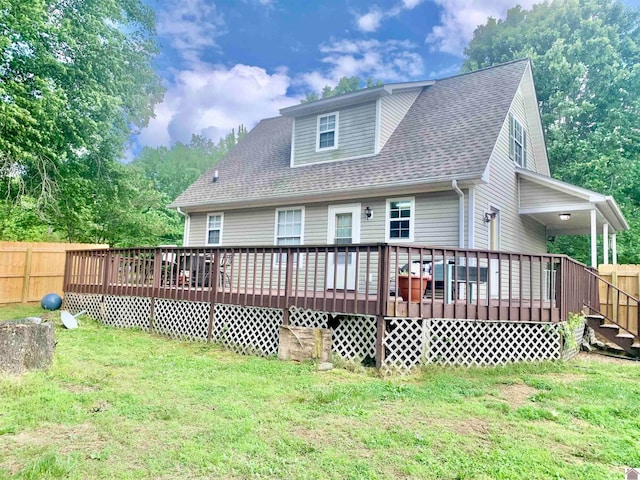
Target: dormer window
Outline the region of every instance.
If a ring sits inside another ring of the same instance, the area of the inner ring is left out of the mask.
[[[338,148],[338,112],[317,116],[317,136],[316,151],[320,151],[334,149]]]
[[[526,130],[518,120],[510,113],[509,115],[510,129],[510,158],[520,167],[526,168],[527,162],[526,139]]]

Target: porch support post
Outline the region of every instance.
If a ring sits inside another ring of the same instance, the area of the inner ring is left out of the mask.
[[[616,233],[613,233],[612,236],[611,240],[612,246],[611,244],[612,254],[612,262],[615,266],[617,263],[617,250]]]
[[[603,252],[604,256],[603,263],[606,265],[610,264],[609,263],[609,234],[608,227],[609,227],[607,223],[603,223]]]
[[[596,214],[596,210],[594,209],[590,211],[591,227],[591,265],[593,268],[597,268],[597,233]]]

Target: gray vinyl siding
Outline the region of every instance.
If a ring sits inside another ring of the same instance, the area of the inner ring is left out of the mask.
[[[414,242],[428,245],[458,247],[458,197],[453,190],[423,194],[394,196],[388,198],[398,198],[415,197],[415,204]],[[385,242],[386,197],[358,199],[342,202],[328,202],[300,205],[287,205],[282,207],[295,207],[304,206],[305,211],[304,234],[304,244],[313,245],[322,245],[327,243],[328,206],[361,203],[361,243]],[[274,245],[275,206],[251,209],[233,210],[224,212],[222,239],[222,246],[239,246]],[[207,213],[192,213],[191,217],[189,237],[189,246],[200,246],[205,244],[205,234]],[[372,209],[373,217],[367,221],[363,212],[366,205]]]
[[[489,229],[483,218],[484,212],[493,207],[500,209],[500,249],[506,251],[541,253],[546,253],[546,231],[544,226],[532,220],[519,216],[519,196],[518,179],[515,172],[515,165],[509,156],[509,121],[506,117],[489,162],[489,180],[487,184],[479,185],[476,189],[476,206],[474,215],[475,223],[475,247],[481,249],[489,248]],[[524,101],[519,90],[514,99],[511,112],[522,124],[529,131],[524,110]],[[528,164],[533,161],[533,151],[528,145]]]
[[[586,200],[582,201],[574,196],[563,192],[539,185],[525,179],[520,179],[520,208],[560,207],[564,205],[581,205],[590,206],[590,202]]]
[[[420,93],[422,89],[417,89],[399,93],[380,98],[380,113],[381,121],[379,135],[379,150],[382,150],[387,141],[405,115]]]
[[[295,118],[293,165],[297,166],[329,161],[365,155],[373,155],[375,151],[375,137],[376,105],[375,101],[367,103],[344,108],[338,111],[338,149],[316,152],[317,130],[317,114]]]
[[[456,247],[458,243],[458,196],[452,191],[446,191],[422,194],[394,196],[388,198],[403,198],[413,196],[415,200],[414,242],[427,245]],[[385,238],[386,206],[387,196],[367,199],[358,199],[342,202],[328,202],[300,205],[288,205],[283,207],[304,206],[305,211],[304,232],[304,245],[323,245],[327,243],[328,207],[334,206],[360,203],[361,225],[360,243],[384,242]],[[222,240],[222,246],[239,246],[274,245],[275,206],[255,209],[232,210],[224,212]],[[365,256],[361,258],[361,263],[358,273],[358,289],[363,292],[368,281],[371,292],[376,290],[378,257],[373,252],[370,258],[370,279],[366,278]],[[190,246],[204,245],[207,213],[191,214]],[[274,288],[283,281],[276,263],[270,256],[264,263],[266,271],[271,278]],[[316,286],[325,286],[325,254],[319,254],[318,259],[318,271]],[[253,266],[240,262],[234,265],[234,277],[244,284],[245,270],[253,271]],[[368,221],[364,215],[364,209],[367,205],[372,209],[373,215]],[[304,282],[304,268],[298,272],[298,282]],[[262,262],[257,267],[258,272],[262,270]]]

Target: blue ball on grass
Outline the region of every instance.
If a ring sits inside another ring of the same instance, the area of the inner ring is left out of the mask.
[[[41,305],[43,309],[50,310],[57,310],[61,308],[62,302],[62,298],[58,294],[52,293],[44,296],[41,301]]]

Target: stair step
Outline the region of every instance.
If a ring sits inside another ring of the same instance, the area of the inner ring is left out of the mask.
[[[620,327],[618,325],[612,324],[604,324],[600,325],[600,328],[615,329],[619,329]]]
[[[640,342],[635,342],[637,343],[632,344],[631,348],[635,349],[639,349],[640,351]]]
[[[616,335],[616,339],[617,338],[634,339],[636,337],[632,334],[626,333],[623,332]]]
[[[585,318],[589,319],[600,320],[604,320],[604,316],[597,314],[590,314],[585,316],[587,317]]]

